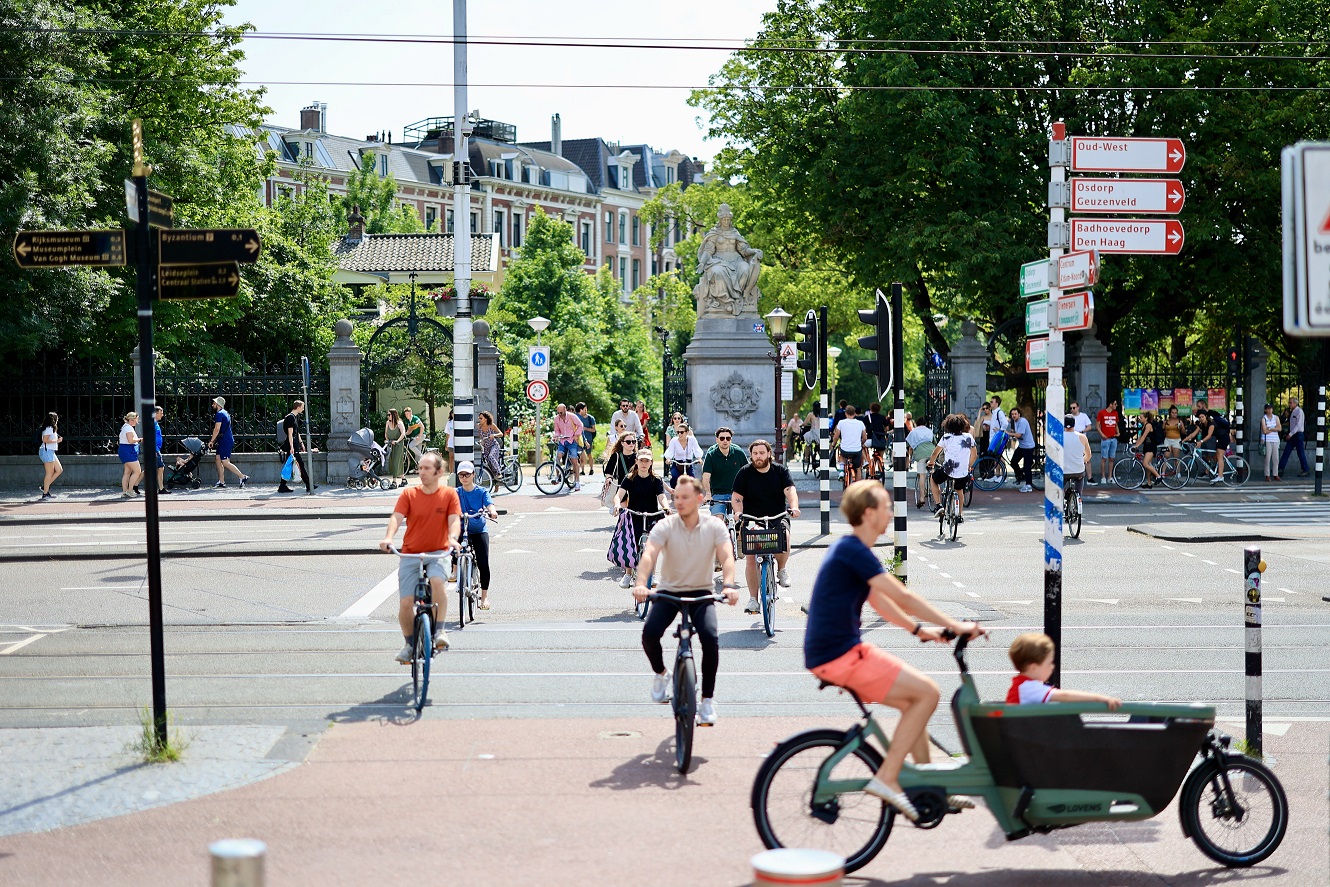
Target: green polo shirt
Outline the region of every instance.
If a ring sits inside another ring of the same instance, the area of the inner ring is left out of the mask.
[[[740,470],[748,464],[748,459],[741,448],[732,445],[728,457],[722,453],[718,444],[711,446],[705,455],[702,468],[703,474],[710,473],[710,494],[732,494],[735,478]]]

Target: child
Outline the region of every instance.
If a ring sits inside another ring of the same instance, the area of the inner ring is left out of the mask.
[[[1054,643],[1048,635],[1036,632],[1021,634],[1014,640],[1009,649],[1009,657],[1019,674],[1014,677],[1005,702],[1012,704],[1038,704],[1048,702],[1104,702],[1112,712],[1121,706],[1121,699],[1093,693],[1058,689],[1047,684],[1054,667]]]

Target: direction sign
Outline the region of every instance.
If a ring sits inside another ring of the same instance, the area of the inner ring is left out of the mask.
[[[47,268],[81,266],[99,266],[103,267],[122,266],[126,263],[126,242],[124,230],[19,231],[14,240],[13,251],[16,262],[20,268]]]
[[[1106,179],[1072,178],[1070,182],[1071,211],[1086,213],[1121,213],[1176,214],[1185,206],[1185,190],[1179,181],[1172,179]]]
[[[1029,297],[1049,293],[1049,272],[1050,260],[1045,259],[1024,264],[1021,267],[1019,280],[1021,297]]]
[[[1185,164],[1186,155],[1182,140],[1174,138],[1129,138],[1071,137],[1071,167],[1073,171],[1086,172],[1179,173]]]
[[[1283,311],[1285,333],[1298,337],[1330,336],[1330,143],[1303,142],[1283,150],[1283,262],[1284,268]]]
[[[545,402],[549,396],[549,387],[547,381],[539,379],[529,380],[526,387],[526,395],[531,402],[539,404]]]
[[[253,229],[184,229],[180,230],[163,230],[160,235],[160,265],[188,265],[224,262],[255,263],[261,251],[260,235]]]
[[[1050,303],[1048,299],[1026,302],[1025,329],[1027,336],[1038,336],[1047,335],[1050,330],[1049,319],[1049,311]]]
[[[163,193],[148,189],[148,223],[151,228],[168,229],[173,227],[174,220],[173,211],[173,198]],[[135,184],[132,179],[125,179],[124,183],[126,199],[127,213],[130,220],[136,223],[140,222]]]
[[[1088,290],[1083,292],[1076,293],[1060,297],[1057,301],[1056,308],[1056,329],[1063,331],[1073,331],[1089,329],[1093,323],[1094,315],[1093,292]]]
[[[240,280],[238,264],[233,261],[195,265],[163,265],[159,267],[158,282],[158,298],[172,300],[232,297],[237,294]]]
[[[1027,372],[1048,372],[1048,360],[1047,349],[1049,341],[1047,337],[1027,339],[1025,359]]]
[[[1058,261],[1058,286],[1062,289],[1078,289],[1096,285],[1099,278],[1099,259],[1096,251],[1071,252],[1060,257]]]
[[[1122,219],[1072,219],[1071,224],[1071,249],[1076,250],[1096,250],[1102,253],[1177,255],[1185,242],[1185,234],[1182,224],[1174,220]]]
[[[549,346],[528,346],[528,353],[527,376],[528,380],[548,380],[551,355]]]

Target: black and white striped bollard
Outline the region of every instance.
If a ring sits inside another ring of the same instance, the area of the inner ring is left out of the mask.
[[[1318,495],[1322,494],[1322,485],[1325,447],[1326,441],[1326,386],[1322,385],[1318,388],[1316,445],[1315,454],[1315,468],[1314,493]]]
[[[1244,587],[1245,657],[1246,731],[1248,751],[1252,756],[1258,757],[1262,756],[1262,648],[1261,637],[1262,615],[1261,592],[1261,576],[1266,566],[1261,559],[1260,548],[1248,547],[1244,553]]]

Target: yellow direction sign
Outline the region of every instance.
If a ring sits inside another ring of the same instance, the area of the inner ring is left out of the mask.
[[[261,248],[259,236],[255,229],[178,229],[174,230],[163,230],[160,235],[160,264],[165,265],[189,265],[205,263],[228,262],[252,263],[257,261]]]
[[[13,251],[17,264],[22,268],[47,268],[81,266],[97,266],[106,267],[123,266],[126,262],[126,242],[124,230],[26,231],[19,231],[14,240]]]
[[[240,279],[238,265],[235,261],[192,265],[159,265],[158,286],[159,299],[196,299],[229,297],[237,295]]]

